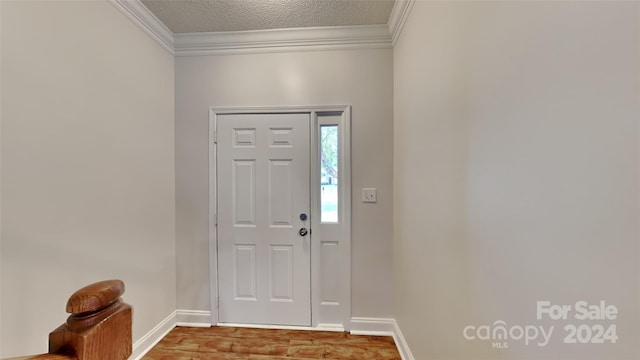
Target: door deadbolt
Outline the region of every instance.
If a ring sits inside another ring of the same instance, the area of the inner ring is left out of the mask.
[[[308,229],[306,228],[300,228],[299,233],[300,236],[306,236],[308,233]]]
[[[306,213],[301,213],[299,216],[300,220],[302,221],[306,221],[307,219],[308,218]]]

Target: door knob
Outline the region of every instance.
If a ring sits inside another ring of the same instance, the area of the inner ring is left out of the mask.
[[[308,229],[306,228],[300,228],[299,233],[300,236],[306,236],[308,233]]]

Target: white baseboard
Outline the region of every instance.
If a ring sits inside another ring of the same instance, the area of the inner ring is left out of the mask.
[[[193,327],[211,327],[211,311],[187,310],[176,310],[176,326]]]
[[[314,330],[325,331],[340,332],[344,332],[345,328],[343,324],[339,323],[336,324],[332,323],[319,323],[314,327],[313,328]]]
[[[141,338],[133,344],[133,350],[129,360],[139,360],[148,352],[165,336],[175,327],[176,321],[176,313],[175,311],[162,321],[155,327]]]
[[[186,310],[176,310],[134,344],[132,354],[129,360],[139,360],[148,352],[165,336],[176,326],[199,327],[211,327],[211,313],[208,311]],[[391,318],[375,318],[355,317],[351,319],[351,334],[357,335],[392,336],[401,356],[402,360],[415,360],[403,335],[395,319]],[[312,327],[274,326],[239,324],[216,324],[219,326],[237,326],[261,328],[269,328],[336,331],[344,331],[343,327],[324,324],[324,326]]]
[[[395,321],[391,318],[378,318],[356,317],[352,317],[351,320],[351,333],[355,335],[366,335],[389,336],[393,336],[394,332],[394,325]]]
[[[402,360],[416,360],[411,352],[409,347],[396,321],[394,319],[393,323],[394,327],[393,335],[394,341],[399,352],[401,356]]]
[[[302,326],[271,325],[255,324],[233,323],[219,323],[214,326],[227,327],[239,327],[246,328],[267,329],[290,330],[318,331],[324,331],[343,332],[345,328],[340,325],[328,324],[320,324],[314,327]]]
[[[401,356],[402,360],[415,360],[403,335],[395,319],[391,318],[376,318],[354,317],[351,320],[351,333],[355,335],[392,336]]]

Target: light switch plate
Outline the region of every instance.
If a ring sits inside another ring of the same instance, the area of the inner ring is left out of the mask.
[[[377,189],[375,188],[362,188],[362,202],[365,203],[376,203],[377,201]]]

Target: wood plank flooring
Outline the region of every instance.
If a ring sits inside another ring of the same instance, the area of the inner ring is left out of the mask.
[[[142,360],[183,360],[200,359],[204,360],[225,359],[280,360],[340,359],[345,360],[402,360],[391,337],[352,335],[348,333],[337,332],[257,329],[225,327],[195,328],[176,327],[145,356]]]

